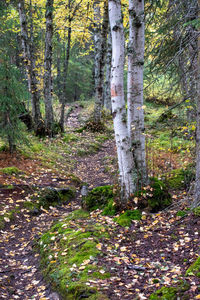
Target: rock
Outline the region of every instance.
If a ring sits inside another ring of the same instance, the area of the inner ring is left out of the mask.
[[[50,294],[49,297],[50,300],[60,300],[60,299],[59,295],[55,292],[54,292]]]

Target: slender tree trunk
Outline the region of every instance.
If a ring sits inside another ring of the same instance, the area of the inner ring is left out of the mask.
[[[62,96],[62,92],[61,75],[61,41],[59,33],[57,31],[57,72],[56,85],[58,96],[58,98],[61,104],[62,100],[61,98]]]
[[[47,0],[46,3],[46,28],[45,43],[45,47],[44,68],[44,91],[45,113],[45,124],[47,133],[51,136],[53,135],[53,117],[52,96],[52,78],[51,74],[52,60],[52,49],[53,27],[53,0]]]
[[[34,60],[33,48],[31,45],[28,35],[27,23],[25,10],[24,1],[25,0],[19,0],[19,4],[18,4],[20,20],[21,32],[21,38],[23,54],[23,59],[25,64],[28,77],[28,84],[30,91],[31,95],[32,113],[33,118],[34,122],[34,128],[36,135],[41,133],[43,127],[43,123],[40,110],[40,94],[38,90],[38,84],[36,75],[35,58]]]
[[[67,81],[68,69],[69,61],[71,46],[71,18],[69,18],[68,36],[67,37],[66,51],[64,63],[63,80],[63,89],[62,100],[61,111],[60,120],[59,125],[60,123],[61,132],[64,132],[64,119],[65,113],[66,97],[67,85]],[[70,1],[69,4],[70,6]]]
[[[101,114],[103,106],[104,100],[104,68],[105,64],[106,44],[109,21],[108,23],[108,1],[106,0],[104,4],[104,12],[102,28],[101,27],[101,17],[100,12],[99,1],[95,1],[94,5],[95,19],[95,31],[94,35],[95,53],[95,99],[94,118],[94,122],[98,123],[101,122]]]
[[[197,72],[197,84],[196,103],[197,114],[196,119],[196,173],[195,192],[195,197],[194,201],[193,206],[194,207],[200,206],[200,33],[198,36],[198,53]],[[198,6],[199,18],[200,16],[200,0],[198,0]]]
[[[110,88],[111,74],[111,70],[112,52],[112,43],[111,32],[109,28],[109,32],[107,41],[106,58],[106,78],[104,88],[104,105],[105,109],[111,112],[112,111],[111,104],[111,92]]]
[[[121,187],[122,196],[122,200],[121,205],[126,207],[126,201],[131,194],[135,192],[135,186],[133,180],[133,169],[134,165],[133,156],[131,150],[130,138],[128,132],[126,117],[126,112],[124,96],[124,36],[122,19],[121,6],[121,0],[109,0],[109,15],[112,37],[112,62],[111,85],[111,89],[112,111],[113,115],[115,136],[117,149],[119,170],[119,176]]]
[[[137,182],[138,188],[147,184],[147,171],[146,166],[145,145],[144,122],[143,95],[143,79],[144,57],[144,0],[129,0],[129,25],[130,23],[129,32],[128,59],[128,83],[127,92],[128,114],[128,129],[129,135],[131,139],[133,149],[133,153],[136,167],[135,171],[134,178]]]

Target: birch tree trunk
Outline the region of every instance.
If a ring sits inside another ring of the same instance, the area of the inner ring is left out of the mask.
[[[134,179],[136,183],[138,188],[147,184],[147,170],[146,166],[145,145],[144,122],[143,95],[143,79],[144,57],[144,0],[129,0],[129,34],[128,57],[128,81],[127,92],[128,114],[128,129],[129,135],[131,139],[133,150],[133,154],[135,162],[136,169],[135,170]]]
[[[100,10],[99,1],[95,1],[94,5],[94,9],[95,17],[94,15],[95,23],[94,37],[95,51],[95,99],[94,118],[94,122],[96,123],[100,123],[101,121],[101,114],[103,106],[104,100],[104,69],[105,61],[106,45],[108,26],[108,1],[106,0],[104,4],[104,12],[102,28],[101,27],[101,17]]]
[[[43,123],[40,110],[40,94],[38,88],[38,84],[36,71],[35,60],[33,50],[33,46],[32,46],[28,35],[27,22],[25,10],[24,0],[19,0],[18,6],[19,12],[20,21],[21,33],[21,39],[23,54],[23,59],[25,64],[26,70],[28,77],[28,82],[29,90],[31,95],[32,115],[34,123],[34,130],[36,134],[36,135],[40,135],[43,130]]]
[[[196,173],[195,192],[195,197],[194,201],[193,206],[194,207],[200,206],[200,35],[198,35],[198,54],[197,73],[197,84],[196,103],[196,108],[197,112],[196,121]],[[200,0],[198,0],[198,7],[199,17],[200,15]]]
[[[45,46],[44,67],[44,91],[45,113],[45,123],[46,131],[51,137],[53,134],[53,117],[52,96],[52,78],[51,74],[52,60],[52,49],[53,27],[53,0],[47,0],[46,3],[46,25]]]
[[[109,29],[108,37],[107,41],[106,58],[106,78],[104,88],[104,105],[105,109],[111,112],[112,111],[111,104],[111,91],[110,87],[111,75],[111,70],[112,52],[112,41],[110,27]]]
[[[58,96],[60,103],[62,102],[61,95],[62,97],[62,92],[61,75],[61,41],[59,33],[57,31],[57,70],[56,85]]]
[[[121,0],[109,0],[109,17],[111,29],[112,39],[112,62],[111,85],[111,91],[112,109],[114,125],[115,136],[118,156],[119,176],[121,188],[122,196],[121,202],[122,206],[126,206],[126,201],[131,194],[135,192],[135,186],[133,180],[133,171],[134,163],[131,148],[130,138],[128,132],[126,117],[126,112],[124,96],[124,37],[121,8]]]
[[[64,120],[65,110],[66,100],[67,82],[67,78],[69,61],[71,45],[71,18],[69,18],[69,22],[67,40],[66,49],[64,62],[63,79],[63,87],[62,100],[61,111],[60,120],[59,125],[60,123],[61,132],[64,132]],[[70,2],[69,0],[69,4],[70,5]],[[69,6],[69,8],[71,7]],[[64,50],[65,52],[65,49]]]

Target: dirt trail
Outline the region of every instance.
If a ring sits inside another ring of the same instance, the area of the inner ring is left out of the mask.
[[[0,299],[18,299],[22,300],[29,299],[53,299],[49,284],[45,283],[39,269],[39,255],[34,250],[34,245],[36,240],[42,232],[46,231],[51,225],[53,221],[62,218],[74,209],[80,207],[75,203],[58,209],[54,208],[47,213],[43,213],[38,216],[32,216],[22,209],[21,212],[16,215],[14,221],[8,222],[5,228],[0,231]],[[24,192],[18,188],[13,190],[1,190],[1,197],[12,198],[16,203],[20,203],[25,196]]]
[[[49,228],[54,221],[63,218],[75,209],[80,208],[78,198],[71,204],[67,206],[53,209],[36,216],[30,215],[23,207],[23,201],[25,201],[28,194],[24,189],[17,186],[13,189],[0,188],[0,205],[4,204],[8,211],[16,208],[20,210],[15,216],[13,221],[6,218],[6,225],[4,229],[0,231],[0,299],[15,300],[13,299],[26,300],[37,300],[41,299],[58,300],[59,296],[51,292],[50,285],[45,282],[39,268],[39,255],[34,249],[35,242],[39,236]],[[106,141],[101,150],[97,153],[77,160],[75,174],[83,180],[87,182],[92,186],[103,184],[108,184],[112,183],[111,177],[104,172],[103,161],[106,155],[112,155],[114,152],[114,146],[112,141]],[[26,179],[29,186],[37,184],[47,186],[59,186],[61,178],[55,174],[39,172],[37,178],[31,177]],[[66,124],[70,130],[80,126],[78,118],[81,109],[78,105],[67,119]],[[3,175],[0,182],[7,182]],[[23,161],[24,166],[27,163]]]

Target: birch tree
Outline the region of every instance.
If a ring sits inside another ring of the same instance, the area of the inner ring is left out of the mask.
[[[28,77],[28,84],[31,96],[32,114],[34,122],[34,128],[36,135],[40,135],[43,130],[43,123],[40,110],[40,93],[38,89],[38,84],[36,68],[35,59],[33,50],[28,33],[27,21],[25,9],[24,0],[20,0],[18,4],[19,15],[20,19],[21,37],[22,48],[23,52],[23,58],[27,73]]]
[[[51,74],[52,60],[52,48],[53,26],[53,0],[47,0],[46,3],[46,28],[45,43],[45,47],[44,68],[44,91],[45,113],[45,123],[46,131],[51,137],[53,133],[53,117],[52,96],[52,78]]]
[[[115,137],[117,149],[119,172],[119,176],[121,188],[122,196],[122,206],[126,206],[126,200],[135,190],[135,186],[133,180],[133,169],[134,165],[133,156],[131,151],[131,147],[130,138],[128,132],[126,116],[126,112],[124,94],[124,59],[125,61],[124,52],[124,36],[122,16],[121,9],[121,0],[109,0],[109,17],[111,29],[112,39],[112,62],[111,85],[111,93],[112,109],[114,125]]]
[[[105,77],[104,94],[104,105],[105,109],[111,112],[111,92],[110,88],[111,74],[111,70],[112,52],[112,41],[110,27],[109,30],[107,41],[106,56],[106,72]]]
[[[143,95],[143,79],[144,57],[144,42],[145,38],[144,33],[144,0],[129,0],[129,33],[128,56],[128,76],[127,93],[128,115],[128,130],[130,139],[131,139],[135,164],[134,179],[138,186],[138,188],[147,184],[147,173],[146,166],[145,145],[144,122]]]

